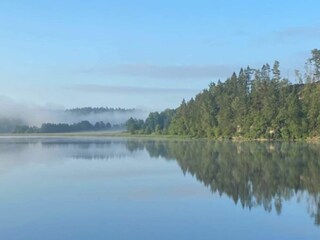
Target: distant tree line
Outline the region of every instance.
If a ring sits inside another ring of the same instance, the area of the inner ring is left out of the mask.
[[[211,83],[209,87],[187,102],[184,99],[178,109],[151,113],[145,121],[131,118],[126,122],[127,132],[149,134],[151,133],[181,135],[195,137],[222,138],[242,137],[255,139],[259,138],[280,139],[297,139],[316,136],[320,136],[320,50],[313,49],[305,67],[306,71],[303,75],[296,70],[296,79],[298,83],[292,84],[288,79],[281,77],[279,61],[275,61],[272,67],[268,64],[263,65],[260,70],[248,67],[240,70],[238,74],[234,73],[225,82]]]
[[[168,109],[160,113],[158,112],[153,112],[149,114],[148,118],[144,121],[139,119],[130,118],[126,123],[127,131],[128,131],[133,134],[135,133],[152,134],[150,133],[168,134],[169,132],[168,133],[169,126],[172,120],[176,113],[176,110]]]
[[[19,118],[0,117],[0,133],[25,133],[48,132],[65,132],[88,131],[113,130],[125,130],[125,124],[117,124],[110,126],[110,123],[97,122],[96,124],[92,124],[87,121],[83,121],[78,123],[72,124],[59,123],[57,124],[50,123],[46,123],[39,127],[30,126],[26,125],[25,121]],[[99,107],[85,107],[81,108],[74,108],[65,110],[66,113],[70,113],[76,115],[82,115],[97,114],[110,113],[108,114],[117,113],[134,113],[132,112],[143,111],[133,108],[129,109],[121,108]]]
[[[93,114],[110,113],[118,112],[122,113],[129,112],[133,112],[137,110],[135,109],[115,108],[103,107],[102,107],[85,107],[81,108],[74,108],[65,110],[66,112],[75,114],[84,115]]]
[[[101,121],[94,124],[92,124],[88,121],[80,121],[82,122],[72,124],[60,123],[56,124],[52,123],[45,123],[41,125],[41,127],[30,126],[24,125],[17,126],[13,131],[13,133],[62,133],[73,132],[94,131],[99,131],[116,130],[120,130],[124,128],[124,125],[112,125],[109,123],[105,123]]]

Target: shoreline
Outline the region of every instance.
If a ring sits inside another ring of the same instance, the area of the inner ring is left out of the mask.
[[[68,133],[38,133],[24,134],[4,133],[0,134],[0,139],[11,138],[60,138],[64,137],[69,138],[78,138],[89,137],[106,138],[111,137],[118,138],[135,138],[148,139],[181,140],[197,140],[218,141],[243,142],[292,142],[315,143],[320,143],[320,137],[315,137],[303,139],[288,140],[278,139],[269,139],[263,138],[253,139],[241,137],[227,138],[199,138],[187,136],[172,135],[150,134],[133,134],[126,132],[72,132]]]

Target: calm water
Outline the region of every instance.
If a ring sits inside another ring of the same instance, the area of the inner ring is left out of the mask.
[[[0,146],[0,239],[11,240],[21,239],[25,240],[96,239],[216,239],[291,239],[320,239],[320,145],[290,143],[229,143],[198,141],[159,141],[124,139],[103,139],[73,138],[65,139],[49,138],[17,139],[1,138]]]

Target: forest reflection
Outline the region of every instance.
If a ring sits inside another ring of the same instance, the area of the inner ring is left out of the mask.
[[[295,143],[286,143],[282,142],[272,143],[260,143],[256,142],[246,143],[216,142],[198,141],[155,141],[151,142],[141,142],[147,150],[151,157],[162,157],[168,159],[175,159],[178,163],[184,173],[189,173],[206,186],[210,188],[212,192],[226,195],[233,199],[234,203],[240,202],[243,207],[250,209],[261,205],[266,211],[271,212],[273,207],[278,214],[281,213],[283,201],[290,200],[293,196],[302,197],[306,194],[308,205],[308,210],[312,218],[314,218],[315,224],[320,225],[320,151],[318,145]],[[130,142],[128,148],[131,150],[134,143]],[[142,149],[138,142],[136,148]]]
[[[233,200],[235,204],[240,204],[245,208],[263,207],[268,212],[275,211],[280,214],[284,203],[294,197],[298,199],[307,198],[308,210],[316,225],[320,225],[320,148],[317,144],[298,143],[276,142],[271,143],[251,142],[235,143],[231,142],[193,141],[171,140],[136,140],[130,139],[123,141],[90,142],[78,143],[63,143],[67,146],[76,146],[81,149],[88,149],[79,155],[79,150],[74,158],[95,159],[93,158],[107,159],[127,156],[135,152],[147,151],[151,158],[162,158],[172,161],[176,160],[184,174],[189,173],[206,186],[214,193],[227,196]],[[124,144],[126,148],[116,154],[105,150],[115,148]],[[61,143],[41,143],[46,147],[53,147],[57,144],[61,147]],[[101,150],[98,154],[92,148]]]

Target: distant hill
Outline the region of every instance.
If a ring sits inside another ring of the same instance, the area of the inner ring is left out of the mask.
[[[85,115],[91,114],[95,114],[112,113],[116,113],[114,112],[123,113],[128,113],[137,111],[141,111],[142,110],[134,109],[117,108],[101,107],[83,107],[81,108],[74,108],[65,110],[65,112],[69,113]]]

